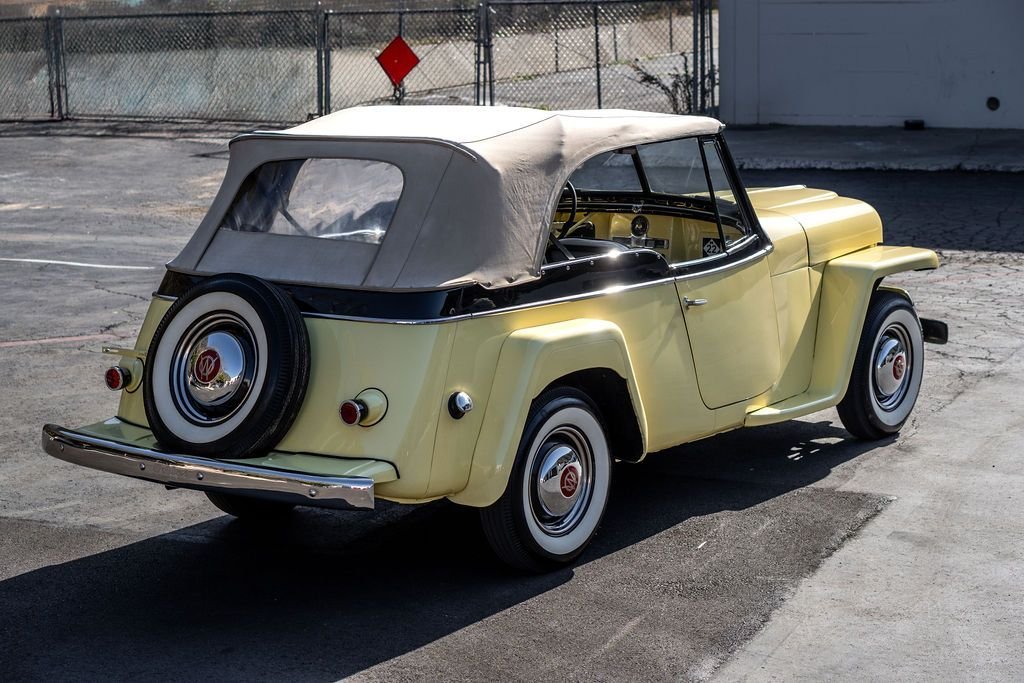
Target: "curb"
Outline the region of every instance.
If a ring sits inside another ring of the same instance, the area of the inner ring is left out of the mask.
[[[874,171],[941,172],[979,172],[1024,173],[1024,163],[1011,163],[976,161],[920,161],[834,160],[806,159],[751,158],[736,158],[735,162],[739,170],[775,171],[784,170]]]

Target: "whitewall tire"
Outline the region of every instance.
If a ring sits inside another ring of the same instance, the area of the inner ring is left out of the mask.
[[[310,348],[304,321],[292,300],[277,286],[252,276],[227,274],[201,280],[172,304],[154,333],[144,371],[143,396],[147,419],[160,446],[170,451],[228,459],[262,456],[280,440],[291,426],[301,406],[309,378]]]
[[[585,394],[572,388],[559,388],[545,393],[536,400],[527,420],[515,463],[505,492],[497,502],[480,512],[487,540],[500,559],[515,567],[530,571],[540,571],[571,562],[584,550],[598,529],[608,502],[612,470],[612,458],[605,429],[598,410]]]
[[[865,321],[846,395],[837,407],[842,424],[853,436],[868,440],[880,439],[898,432],[910,416],[920,391],[924,366],[924,344],[921,324],[911,303],[905,298],[893,292],[879,291],[872,299]]]

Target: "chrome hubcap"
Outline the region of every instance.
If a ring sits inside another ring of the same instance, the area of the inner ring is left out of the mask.
[[[540,468],[537,482],[539,503],[543,512],[552,517],[563,516],[571,510],[579,495],[582,470],[578,454],[568,445],[556,445],[550,449],[544,457]]]
[[[217,331],[198,339],[188,356],[187,389],[191,397],[198,403],[204,406],[213,406],[228,400],[237,392],[243,379],[245,367],[245,355],[240,340],[229,332]]]
[[[256,371],[256,347],[252,332],[242,319],[230,313],[222,312],[207,317],[199,321],[184,335],[177,348],[171,370],[171,383],[174,400],[183,416],[196,424],[211,425],[228,419],[243,402],[250,392]]]
[[[539,449],[533,474],[532,512],[536,521],[546,533],[556,536],[568,533],[577,525],[587,508],[592,490],[593,454],[589,443],[583,434],[574,427],[566,425],[556,428],[545,437]]]
[[[909,335],[902,325],[894,324],[886,328],[880,337],[875,349],[872,375],[874,396],[882,409],[891,410],[898,405],[906,394],[910,379],[912,358],[910,352]]]

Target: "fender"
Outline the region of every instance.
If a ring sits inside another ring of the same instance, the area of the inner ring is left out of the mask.
[[[612,322],[589,319],[577,319],[518,330],[509,335],[502,345],[492,387],[474,453],[468,483],[462,491],[447,497],[457,503],[477,507],[485,507],[495,502],[504,492],[516,457],[522,433],[533,401],[551,383],[571,373],[591,368],[606,368],[615,372],[626,381],[645,450],[647,446],[647,424],[626,343],[621,329]]]
[[[822,276],[819,313],[810,386],[805,393],[748,413],[744,426],[757,426],[781,422],[831,407],[839,403],[846,392],[869,303],[879,281],[886,276],[900,272],[934,269],[938,267],[938,257],[932,250],[909,247],[876,246],[833,259],[825,265]]]

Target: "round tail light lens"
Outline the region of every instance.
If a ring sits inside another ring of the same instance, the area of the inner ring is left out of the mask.
[[[366,407],[360,401],[354,400],[346,400],[341,405],[339,409],[340,416],[343,422],[348,425],[353,425],[357,424],[362,420],[366,413]]]
[[[131,381],[131,377],[129,371],[119,366],[115,366],[110,368],[106,371],[104,376],[106,385],[110,390],[115,391],[124,389]]]

